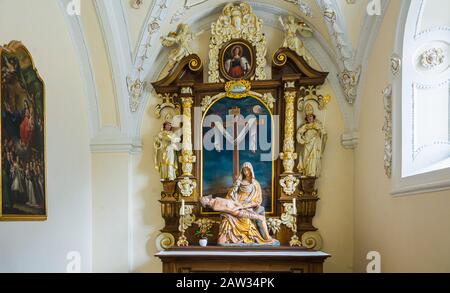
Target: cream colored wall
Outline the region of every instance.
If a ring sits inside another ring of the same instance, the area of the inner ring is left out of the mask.
[[[331,94],[334,98],[329,106],[326,122],[329,140],[325,153],[322,178],[317,182],[321,199],[318,204],[318,209],[314,224],[318,227],[324,239],[324,251],[331,253],[334,256],[325,263],[325,272],[352,272],[353,257],[353,151],[343,149],[340,143],[340,136],[344,131],[343,120],[334,94],[328,84],[323,88],[323,92]],[[142,124],[141,137],[143,145],[142,153],[134,157],[133,170],[133,271],[140,272],[161,272],[161,262],[153,256],[156,252],[155,239],[164,223],[161,214],[159,200],[162,186],[159,182],[159,174],[154,170],[153,155],[153,140],[161,128],[161,121],[156,119],[153,110],[158,101],[155,97],[151,97],[146,109]],[[265,27],[265,32],[268,37],[268,56],[275,52],[277,45],[282,43],[282,34],[273,28]],[[207,46],[193,44],[193,48],[207,64]],[[205,43],[209,37],[209,31],[201,37],[200,42]]]
[[[48,220],[43,222],[0,222],[0,272],[65,272],[67,264],[67,252],[78,251],[81,257],[81,267],[83,272],[91,271],[92,244],[91,217],[91,194],[90,187],[91,181],[87,103],[76,53],[66,24],[57,1],[11,0],[1,0],[0,5],[0,43],[4,44],[12,40],[20,40],[29,50],[34,58],[35,64],[45,84],[46,90],[46,144]]]
[[[131,205],[131,201],[129,196],[132,182],[131,173],[131,155],[125,152],[120,153],[96,153],[92,154],[92,174],[93,214],[92,227],[93,235],[92,239],[93,255],[93,271],[102,273],[106,272],[111,273],[123,273],[130,271],[130,260],[132,252],[131,241],[131,232],[132,222],[130,218]]]
[[[360,138],[359,145],[355,152],[355,200],[354,204],[355,216],[355,253],[354,257],[355,271],[364,273],[367,264],[366,256],[369,251],[377,251],[381,253],[382,272],[450,272],[450,236],[449,232],[450,214],[450,191],[438,192],[395,198],[390,195],[390,181],[384,176],[383,159],[384,136],[381,130],[384,120],[382,91],[389,82],[389,61],[393,48],[397,18],[399,14],[400,1],[391,1],[370,58],[365,84],[361,97],[363,98],[359,128]],[[401,97],[392,97],[396,99]]]
[[[94,3],[94,0],[90,0],[86,1],[82,1],[80,17],[84,32],[90,56],[90,60],[93,71],[98,98],[99,118],[100,127],[116,127],[119,125],[117,108],[113,82],[108,57],[108,53],[105,44],[102,31]]]

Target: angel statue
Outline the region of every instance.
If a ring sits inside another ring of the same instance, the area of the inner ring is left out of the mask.
[[[176,32],[171,32],[166,36],[161,37],[161,41],[162,45],[168,48],[171,47],[176,47],[171,50],[168,58],[169,70],[173,68],[173,66],[183,58],[193,53],[189,43],[193,40],[205,31],[201,31],[197,33],[192,33],[189,28],[187,24],[180,23],[177,28]]]
[[[312,60],[307,56],[303,41],[297,37],[297,30],[301,36],[306,37],[311,37],[313,32],[311,28],[305,23],[301,21],[297,22],[293,16],[288,16],[287,23],[284,22],[282,17],[280,15],[279,20],[284,30],[285,34],[285,38],[282,47],[291,49],[291,50],[295,51],[298,55],[303,57],[308,63]]]
[[[298,164],[298,170],[303,176],[310,177],[319,177],[321,169],[321,160],[327,140],[327,135],[321,122],[317,120],[313,110],[313,106],[308,103],[305,107],[306,122],[297,130],[297,140],[304,148]]]
[[[265,211],[262,205],[262,189],[255,177],[252,165],[248,162],[243,164],[240,174],[233,187],[224,198],[208,196],[204,196],[200,199],[200,203],[205,207],[209,207],[215,211],[222,213],[222,218],[219,229],[219,233],[218,244],[222,246],[279,246],[280,244],[278,240],[272,238],[269,233],[265,216]]]
[[[176,135],[173,131],[172,123],[168,122],[165,122],[161,131],[157,136],[154,143],[155,151],[155,158],[154,156],[155,166],[156,170],[160,172],[160,177],[162,181],[167,180],[173,181],[177,178],[178,164],[177,153],[180,149],[179,143],[181,142],[181,138]]]

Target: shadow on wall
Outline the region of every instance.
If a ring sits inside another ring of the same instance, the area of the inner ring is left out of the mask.
[[[136,164],[134,171],[134,175],[138,178],[142,178],[143,182],[139,184],[137,189],[134,193],[134,202],[138,204],[133,214],[134,219],[133,248],[134,262],[133,272],[162,272],[162,265],[159,259],[154,256],[157,251],[155,241],[160,232],[159,230],[164,226],[164,221],[161,215],[159,200],[161,191],[161,185],[159,182],[159,175],[154,166],[154,157],[153,140],[160,130],[162,121],[156,119],[153,110],[158,101],[156,97],[150,95],[141,131],[143,147],[141,154],[137,155]]]

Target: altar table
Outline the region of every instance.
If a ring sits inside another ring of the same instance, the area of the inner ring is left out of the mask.
[[[155,256],[161,259],[164,273],[206,273],[211,272],[218,273],[236,273],[241,272],[256,273],[260,272],[287,273],[323,273],[323,263],[330,255],[320,251],[309,250],[304,248],[284,247],[243,247],[239,248],[235,247],[221,247],[217,246],[205,247],[193,246],[191,247],[176,247],[156,253]]]

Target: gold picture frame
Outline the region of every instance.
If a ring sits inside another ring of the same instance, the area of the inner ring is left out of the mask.
[[[227,80],[242,80],[249,79],[255,74],[256,61],[254,57],[255,55],[255,50],[253,46],[247,41],[242,39],[234,39],[224,45],[220,52],[220,72],[223,78]]]
[[[36,68],[30,52],[20,41],[12,41],[8,45],[0,46],[0,59],[1,79],[0,96],[2,115],[0,122],[1,131],[0,140],[0,163],[1,169],[0,192],[0,221],[47,221],[48,209],[46,166],[46,134],[45,85]]]

